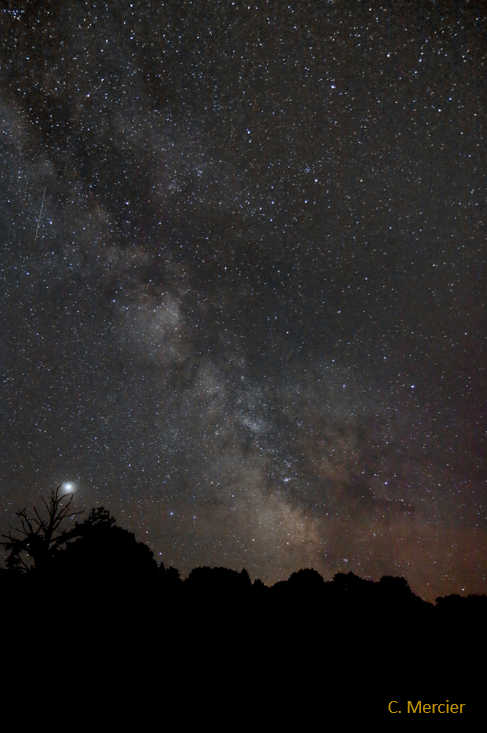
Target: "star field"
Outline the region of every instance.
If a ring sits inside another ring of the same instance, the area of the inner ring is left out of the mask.
[[[3,285],[0,311],[2,532],[7,530],[15,511],[65,480],[77,487],[76,507],[105,506],[162,560],[186,573],[199,565],[232,567],[272,584],[302,567],[313,567],[327,578],[350,570],[363,577],[404,575],[415,592],[430,600],[448,593],[485,593],[487,564],[486,487],[486,158],[486,8],[484,2],[280,2],[124,1],[63,3],[5,2],[1,11],[0,124],[0,265]]]

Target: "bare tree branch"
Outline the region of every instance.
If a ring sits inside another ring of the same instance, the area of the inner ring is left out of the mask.
[[[71,512],[72,494],[64,507],[62,503],[65,497],[59,494],[61,484],[51,494],[47,502],[43,497],[40,497],[47,513],[47,518],[43,518],[35,505],[33,507],[34,516],[29,516],[26,508],[19,510],[16,514],[20,521],[20,526],[10,531],[8,535],[1,535],[5,539],[0,543],[8,552],[7,567],[29,570],[30,568],[26,561],[25,555],[30,559],[36,568],[46,563],[63,544],[81,535],[81,526],[76,522],[75,526],[62,531],[61,526],[64,521],[84,513],[83,511]],[[13,531],[21,536],[16,536]]]
[[[35,504],[33,505],[34,511],[34,512],[36,515],[38,522],[39,525],[43,525],[44,524],[44,520],[41,518],[35,505]]]

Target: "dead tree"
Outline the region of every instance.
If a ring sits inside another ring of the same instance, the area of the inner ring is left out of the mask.
[[[76,522],[74,527],[64,529],[60,525],[77,515],[81,515],[83,511],[73,512],[70,507],[73,498],[72,494],[67,502],[63,503],[66,497],[60,494],[61,484],[51,494],[47,501],[42,497],[40,498],[46,510],[41,513],[48,515],[44,518],[34,504],[33,509],[33,514],[29,515],[27,507],[15,513],[20,520],[20,526],[11,530],[8,535],[2,535],[5,539],[0,543],[7,551],[6,565],[10,569],[25,572],[33,568],[40,569],[44,568],[59,548],[70,540],[80,536],[81,526]]]

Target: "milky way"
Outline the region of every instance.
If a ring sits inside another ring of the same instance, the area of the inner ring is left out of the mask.
[[[487,563],[486,490],[485,134],[486,12],[484,3],[376,2],[133,2],[4,2],[2,13],[0,195],[2,302],[0,314],[2,532],[18,509],[66,480],[75,483],[77,507],[105,506],[164,562],[186,573],[198,564],[247,570],[269,584],[302,567],[314,567],[328,579],[341,570],[376,579],[385,574],[406,576],[415,592],[430,600],[447,593],[485,592]]]

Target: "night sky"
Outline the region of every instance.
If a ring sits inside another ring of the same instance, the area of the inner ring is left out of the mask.
[[[270,585],[302,567],[314,567],[327,579],[348,570],[376,581],[384,574],[406,576],[414,592],[431,601],[441,594],[487,592],[486,211],[487,4],[482,0],[459,2],[433,0],[257,2],[202,0],[23,1],[2,2],[0,86],[0,364],[1,368],[0,531],[7,531],[16,510],[69,481],[76,490],[75,507],[105,506],[164,562],[185,574],[198,565],[243,568]]]

